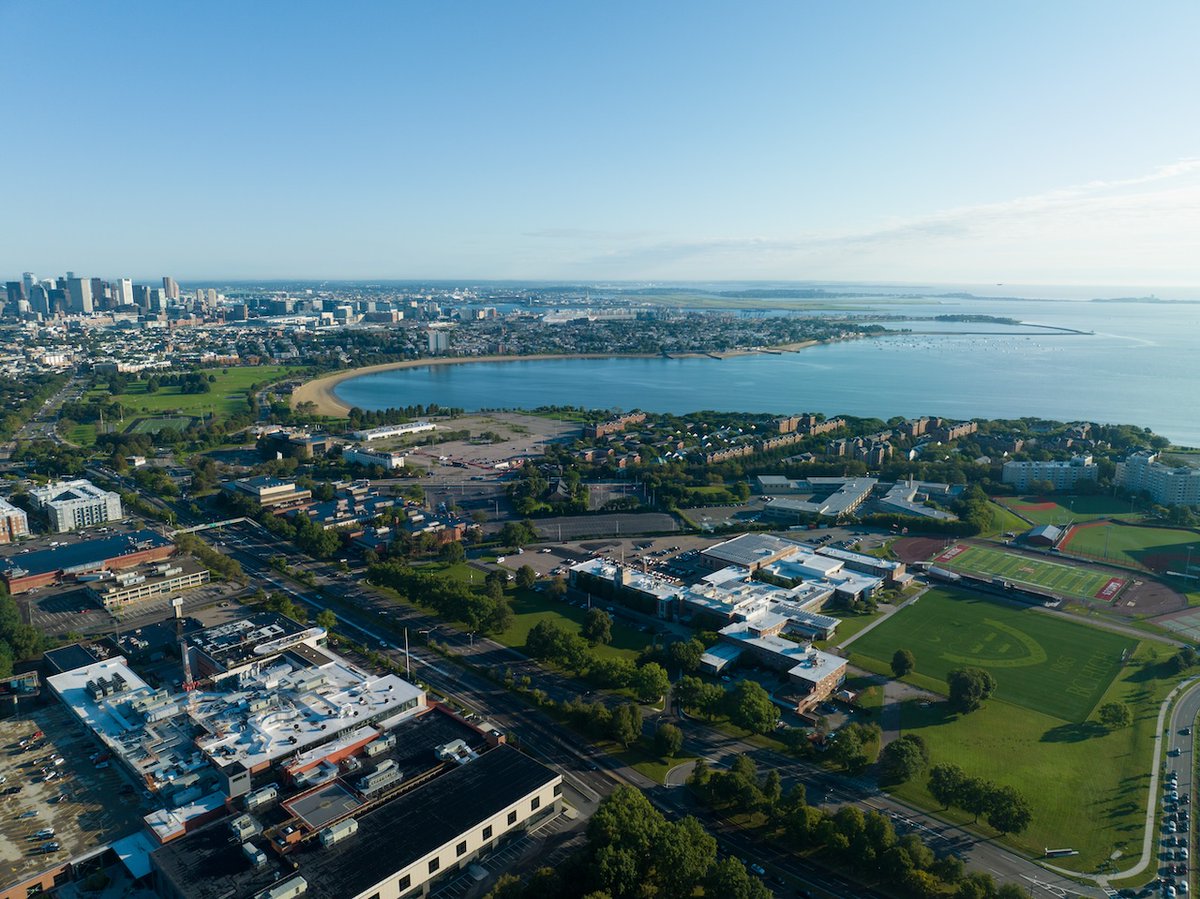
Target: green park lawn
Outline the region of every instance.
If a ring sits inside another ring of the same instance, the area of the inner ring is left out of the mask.
[[[1171,571],[1182,571],[1190,559],[1194,566],[1200,566],[1200,534],[1190,530],[1169,528],[1135,526],[1115,523],[1089,526],[1075,529],[1060,547],[1064,552],[1075,553],[1160,572]]]
[[[976,712],[956,716],[943,701],[925,705],[911,700],[902,707],[902,731],[921,735],[930,747],[932,764],[951,761],[973,775],[1017,788],[1033,806],[1033,823],[1026,833],[1004,839],[1022,851],[1039,856],[1046,846],[1078,848],[1067,867],[1087,871],[1126,843],[1128,855],[1140,847],[1157,711],[1175,680],[1161,676],[1160,663],[1171,656],[1171,648],[1153,641],[1137,641],[1029,608],[1014,607],[960,591],[940,588],[931,591],[850,646],[852,663],[883,673],[897,647],[911,649],[918,669],[905,679],[944,695],[948,670],[968,664],[988,669],[997,680],[997,695]],[[1111,733],[1089,718],[1096,707],[1106,701],[1128,702],[1134,712],[1134,725]],[[939,807],[926,790],[924,777],[892,789],[899,797],[930,809]],[[953,809],[943,814],[952,821],[971,821]],[[1127,649],[1132,654],[1124,666],[1119,660]]]
[[[1036,525],[1063,525],[1069,522],[1083,522],[1105,518],[1136,519],[1141,515],[1131,511],[1128,501],[1118,500],[1112,497],[1088,495],[1064,497],[1025,496],[1017,497],[997,497],[994,501],[1030,520]],[[1019,526],[1006,529],[1018,531],[1028,529],[1028,525],[1021,521]]]
[[[1125,701],[1136,711],[1132,727],[1109,732],[1095,722],[1068,722],[1015,703],[994,699],[976,712],[962,716],[950,714],[944,702],[925,707],[916,702],[904,703],[902,714],[903,732],[919,734],[930,746],[931,763],[952,762],[974,775],[1017,788],[1029,801],[1033,811],[1032,825],[1025,833],[1003,839],[1021,851],[1038,857],[1046,847],[1078,849],[1080,856],[1059,860],[1061,866],[1088,872],[1119,848],[1130,862],[1140,852],[1158,707],[1175,681],[1154,676],[1158,662],[1169,657],[1170,651],[1161,644],[1144,642],[1103,697],[1103,701]],[[893,789],[900,798],[928,808],[939,808],[925,787],[924,777]],[[970,822],[970,816],[952,809],[943,815],[952,820]]]
[[[554,619],[571,633],[580,633],[588,610],[549,598],[545,594],[532,590],[517,590],[513,593],[514,624],[494,637],[497,641],[514,648],[523,650],[529,632],[540,620]],[[637,628],[624,624],[618,619],[612,625],[612,642],[607,645],[597,645],[593,650],[598,657],[623,658],[633,661],[650,642],[649,635],[641,632]]]
[[[823,609],[821,613],[839,619],[839,624],[836,631],[831,639],[827,641],[816,641],[814,645],[820,649],[838,645],[880,618],[885,613],[881,611],[861,614],[846,610]]]
[[[206,370],[205,374],[211,374],[217,377],[210,392],[201,394],[181,394],[177,386],[163,386],[153,393],[146,393],[146,382],[133,382],[127,391],[112,397],[126,408],[126,418],[137,413],[157,414],[172,412],[198,416],[206,415],[228,416],[246,410],[247,391],[251,384],[264,385],[299,369],[287,366],[242,366],[223,369]]]
[[[849,646],[853,663],[885,672],[896,649],[908,648],[917,659],[914,680],[945,694],[945,677],[951,669],[970,664],[990,671],[998,683],[996,698],[1071,722],[1085,721],[1121,669],[1121,655],[1136,648],[1136,640],[1023,607],[1002,604],[965,591],[940,588],[931,591]]]
[[[1026,522],[1016,515],[1005,506],[995,502],[989,502],[987,508],[991,516],[991,523],[980,536],[993,536],[1005,533],[1020,533],[1028,529]]]

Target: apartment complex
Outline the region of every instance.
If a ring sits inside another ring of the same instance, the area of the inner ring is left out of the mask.
[[[1157,504],[1195,506],[1200,505],[1200,468],[1167,465],[1159,461],[1159,454],[1149,451],[1142,451],[1129,456],[1124,462],[1117,465],[1116,478],[1118,485],[1131,492],[1147,492]]]
[[[0,544],[11,543],[30,534],[26,512],[0,497]]]
[[[120,497],[116,493],[100,489],[85,479],[54,482],[32,489],[29,494],[33,504],[47,515],[50,530],[57,533],[101,524],[121,519],[123,515]]]
[[[1082,480],[1096,481],[1098,474],[1098,468],[1091,455],[1075,455],[1070,460],[1048,461],[1008,461],[1002,467],[1002,483],[1011,484],[1019,491],[1027,491],[1033,482],[1044,481],[1051,483],[1056,490],[1069,490]]]

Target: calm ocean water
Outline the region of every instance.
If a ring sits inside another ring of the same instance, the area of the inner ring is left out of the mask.
[[[1039,416],[1061,420],[1083,419],[1145,426],[1181,445],[1200,446],[1200,305],[1163,305],[1052,300],[923,300],[917,292],[898,306],[894,301],[861,301],[862,309],[917,316],[971,312],[1092,331],[1089,335],[1028,334],[999,326],[967,326],[997,332],[983,335],[955,333],[965,327],[913,322],[913,329],[939,328],[940,334],[898,334],[807,349],[797,353],[713,359],[626,359],[525,361],[423,367],[363,376],[345,381],[334,390],[342,401],[368,410],[425,402],[467,408],[525,408],[556,404],[683,413],[703,409],[785,412],[812,411],[884,418],[925,414],[954,418]]]

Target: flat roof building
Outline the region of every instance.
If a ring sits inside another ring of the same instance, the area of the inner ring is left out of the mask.
[[[389,470],[399,469],[405,466],[406,456],[399,452],[380,450],[371,450],[365,447],[352,446],[343,449],[342,456],[343,460],[350,464],[369,466],[377,465]]]
[[[30,534],[27,515],[25,511],[0,497],[0,544],[11,543]]]
[[[374,808],[355,805],[344,823],[324,824],[319,830],[303,823],[283,842],[271,838],[269,832],[246,839],[266,860],[256,863],[257,854],[238,851],[225,822],[213,824],[182,841],[165,846],[151,855],[157,892],[168,899],[217,899],[221,897],[266,897],[290,883],[304,882],[303,895],[317,899],[398,899],[426,895],[432,882],[456,877],[476,858],[509,837],[561,811],[561,775],[507,745],[500,745],[462,764],[454,764],[442,774]]]
[[[1098,468],[1091,455],[1076,455],[1069,460],[1047,461],[1007,461],[1002,468],[1002,482],[1013,485],[1018,491],[1027,491],[1034,482],[1045,481],[1051,484],[1055,490],[1069,490],[1082,480],[1095,481],[1098,477]]]
[[[1116,483],[1131,493],[1147,492],[1157,504],[1196,506],[1200,505],[1200,467],[1174,466],[1161,463],[1159,454],[1147,450],[1130,455],[1125,461],[1117,464]]]
[[[96,487],[86,479],[55,482],[29,490],[30,501],[47,515],[50,530],[57,533],[100,524],[121,519],[123,515],[119,494]]]
[[[172,560],[148,563],[113,574],[105,572],[106,577],[88,582],[87,592],[89,596],[110,613],[119,612],[129,605],[200,586],[210,581],[209,570],[188,557]]]
[[[311,499],[312,491],[305,489],[297,489],[295,483],[267,476],[258,476],[239,479],[223,484],[222,489],[233,494],[246,496],[264,507],[303,502]]]
[[[427,421],[415,421],[399,424],[382,426],[374,428],[353,431],[352,435],[355,439],[365,442],[396,437],[404,437],[419,433],[435,431],[437,426]]]
[[[157,561],[168,557],[176,550],[172,541],[152,530],[144,529],[138,531],[58,546],[10,557],[0,562],[0,575],[7,585],[9,592],[14,594],[51,584],[61,579],[100,571],[124,569],[146,562]]]

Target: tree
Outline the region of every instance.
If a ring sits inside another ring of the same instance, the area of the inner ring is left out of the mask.
[[[969,666],[951,670],[947,676],[947,680],[951,707],[964,714],[977,710],[996,690],[996,682],[990,673],[983,669]]]
[[[535,585],[537,578],[536,572],[530,565],[526,564],[520,567],[516,574],[516,582],[517,586],[523,589],[530,589]]]
[[[325,609],[318,613],[315,620],[317,625],[328,632],[332,632],[337,627],[337,618],[335,613],[328,609]]]
[[[664,723],[657,728],[654,739],[655,751],[661,758],[673,757],[680,751],[683,741],[683,733],[679,727],[670,723]]]
[[[906,649],[899,649],[894,653],[891,663],[891,668],[896,678],[901,678],[912,672],[915,668],[915,657],[912,652]]]
[[[831,757],[842,764],[850,773],[859,773],[874,760],[881,732],[878,725],[868,725],[855,722],[846,726],[839,732],[830,752]]]
[[[694,638],[686,641],[682,640],[671,643],[667,648],[667,656],[670,665],[676,668],[682,673],[689,673],[697,670],[704,652],[704,645]]]
[[[779,709],[775,706],[766,690],[755,681],[743,680],[725,696],[725,706],[730,720],[736,725],[752,732],[764,734],[773,731],[779,719]]]
[[[907,782],[921,773],[928,763],[928,752],[920,738],[915,735],[905,735],[885,746],[880,755],[881,776],[886,783],[897,784]]]
[[[705,886],[705,895],[722,899],[769,899],[773,895],[769,889],[757,879],[751,876],[744,865],[735,858],[727,857],[716,862],[709,871]]]
[[[931,796],[945,808],[958,804],[965,783],[967,779],[964,771],[957,765],[950,763],[943,763],[934,766],[931,770],[927,786]]]
[[[445,543],[441,551],[441,559],[449,563],[459,563],[464,561],[466,557],[466,553],[461,542],[456,540]]]
[[[711,718],[717,713],[725,698],[725,692],[720,686],[708,683],[695,676],[685,676],[679,680],[675,688],[675,697],[681,707],[692,710]]]
[[[968,777],[962,785],[957,803],[960,808],[974,815],[974,821],[978,821],[980,815],[987,813],[992,808],[993,796],[997,789],[994,784],[982,778]]]
[[[670,688],[670,680],[664,668],[655,662],[650,662],[637,669],[632,679],[631,686],[636,696],[643,702],[651,702],[656,701],[664,695]]]
[[[990,825],[1002,834],[1020,833],[1027,829],[1032,819],[1032,814],[1029,804],[1017,790],[1009,785],[991,790],[987,812],[987,820]]]
[[[1098,717],[1101,723],[1111,730],[1127,727],[1132,723],[1133,719],[1132,711],[1127,704],[1115,701],[1102,704],[1098,710]]]
[[[611,736],[614,741],[626,747],[640,736],[642,728],[642,718],[640,709],[636,703],[625,703],[612,711]]]
[[[659,888],[658,895],[671,899],[684,899],[693,895],[695,888],[716,861],[717,851],[717,842],[694,817],[688,816],[676,823],[665,824],[655,851],[654,866]]]
[[[581,631],[582,636],[594,644],[609,644],[612,639],[612,618],[604,609],[594,608],[588,610]]]

